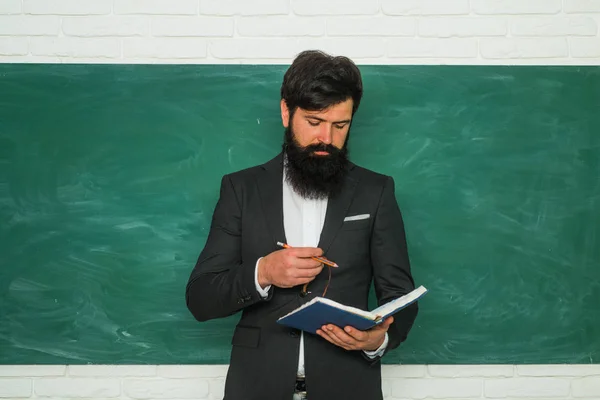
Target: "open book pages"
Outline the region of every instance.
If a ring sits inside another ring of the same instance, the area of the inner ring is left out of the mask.
[[[393,313],[407,304],[411,303],[428,291],[424,286],[420,286],[407,294],[401,297],[387,303],[371,311],[372,315],[381,317],[386,316]]]
[[[367,319],[374,320],[376,319],[376,314],[353,307],[344,305],[333,300],[321,297],[315,297],[315,298],[299,307],[293,311],[284,316],[279,319],[281,319],[298,312],[318,302],[329,305],[336,308],[361,316]]]
[[[282,319],[298,312],[318,302],[349,312],[370,320],[375,321],[382,317],[392,314],[397,310],[414,301],[428,291],[424,286],[420,286],[406,295],[389,302],[377,308],[370,312],[336,302],[336,301],[321,297],[317,297],[306,303],[279,319]]]

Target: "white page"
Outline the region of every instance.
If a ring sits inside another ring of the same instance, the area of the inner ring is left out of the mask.
[[[399,298],[389,302],[371,311],[372,314],[382,316],[392,313],[397,309],[413,301],[419,297],[427,292],[427,289],[421,286],[407,294]]]
[[[319,302],[330,305],[337,308],[359,315],[363,317],[371,320],[375,320],[376,315],[370,312],[366,311],[353,307],[344,305],[335,301],[326,298],[320,297],[316,297],[308,302],[291,312],[280,318],[284,318],[297,312],[317,302]]]

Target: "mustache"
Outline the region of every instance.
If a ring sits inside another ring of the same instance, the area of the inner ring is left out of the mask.
[[[317,143],[319,144],[314,144],[308,145],[302,148],[302,151],[306,153],[310,153],[320,151],[325,151],[329,153],[330,154],[335,154],[341,150],[331,144],[321,143]]]

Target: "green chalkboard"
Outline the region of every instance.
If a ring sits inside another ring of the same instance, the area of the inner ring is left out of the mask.
[[[283,135],[277,95],[285,66],[0,65],[0,364],[170,363],[227,364],[232,330],[239,316],[198,324],[185,308],[184,287],[206,237],[222,174],[267,161],[278,152]],[[600,67],[362,66],[366,92],[351,133],[350,152],[354,162],[395,177],[398,201],[404,213],[415,280],[430,289],[408,342],[385,358],[384,363],[598,363],[600,359]]]

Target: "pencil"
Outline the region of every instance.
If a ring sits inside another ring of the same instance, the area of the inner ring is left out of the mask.
[[[324,264],[328,265],[332,267],[339,267],[337,264],[325,258],[321,257],[311,257],[312,259],[320,262]],[[287,244],[281,242],[277,242],[277,245],[284,248],[293,248]]]

